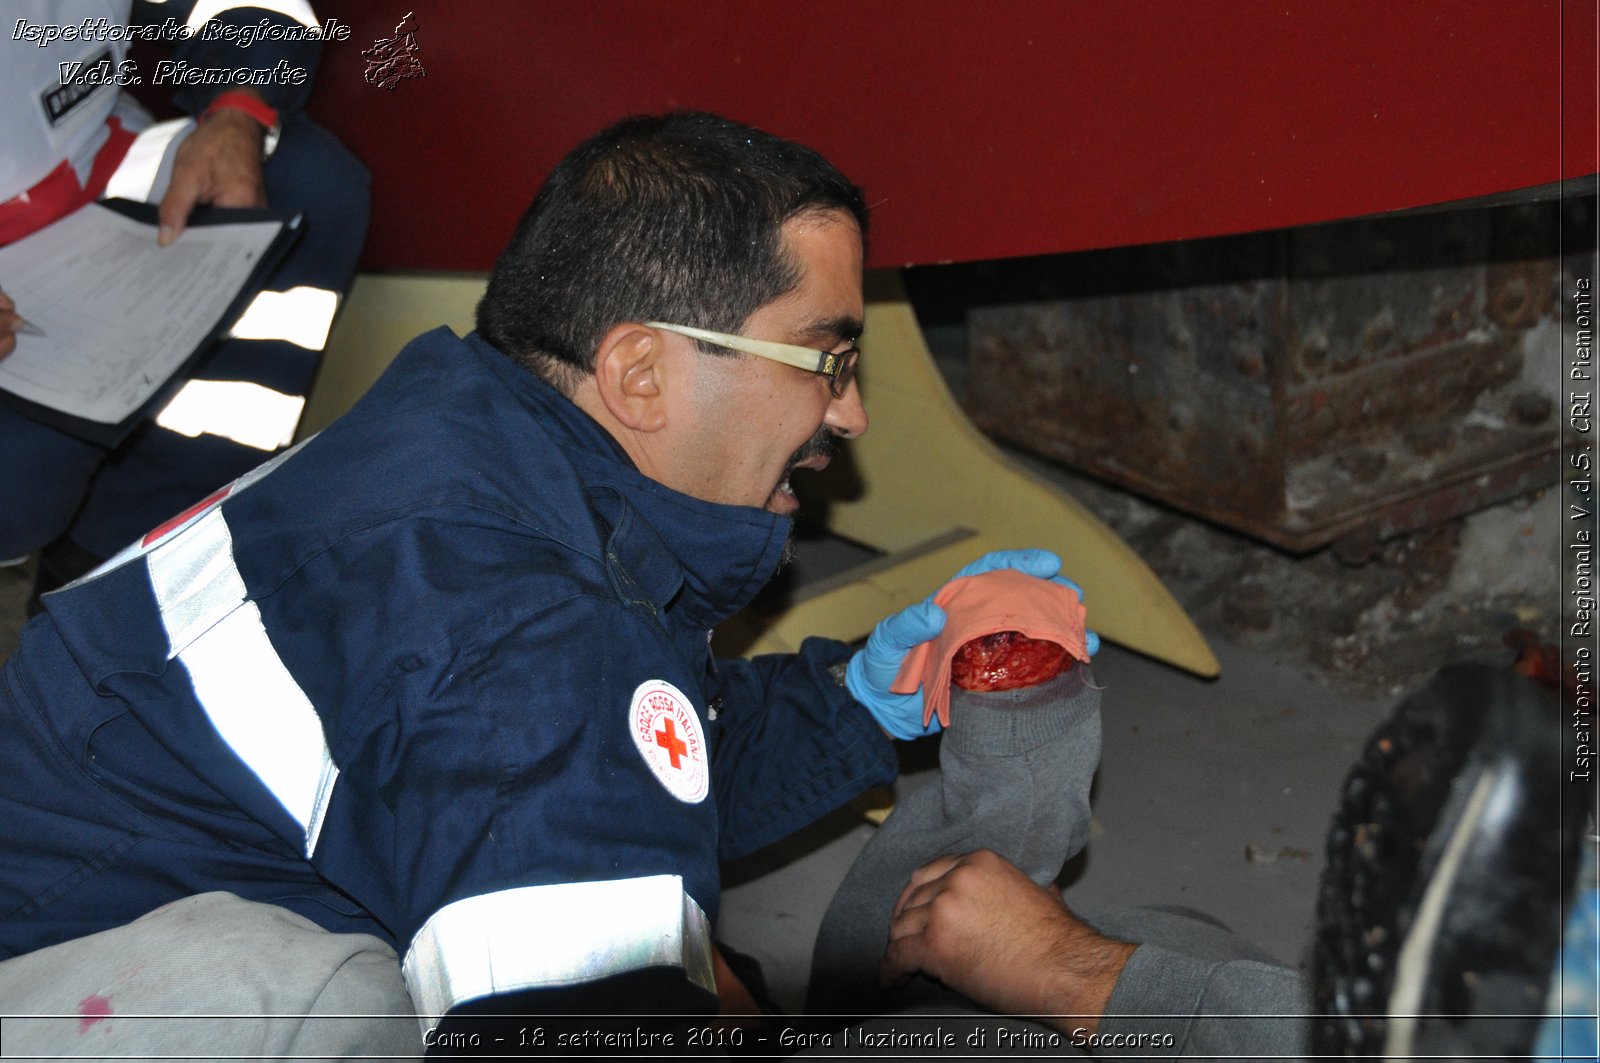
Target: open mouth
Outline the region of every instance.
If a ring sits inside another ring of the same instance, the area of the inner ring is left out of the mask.
[[[772,493],[768,508],[780,513],[790,513],[797,509],[799,504],[791,484],[792,473],[797,469],[807,469],[819,471],[827,466],[829,458],[825,456],[819,456],[789,468]]]
[[[794,471],[801,469],[820,471],[830,463],[836,444],[834,436],[824,427],[795,453],[769,499],[768,509],[787,515],[798,509],[798,502],[791,485],[791,478]]]

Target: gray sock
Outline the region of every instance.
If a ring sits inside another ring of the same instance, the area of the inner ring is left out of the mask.
[[[814,951],[807,1011],[814,1014],[874,1014],[911,1005],[938,988],[925,978],[892,993],[879,988],[877,977],[894,903],[916,869],[938,856],[990,849],[1010,860],[1039,885],[1048,885],[1087,842],[1090,818],[1089,792],[1101,749],[1100,694],[1087,667],[1080,665],[1044,684],[1016,691],[981,693],[952,689],[950,725],[941,738],[940,774],[902,800],[853,863],[824,917]]]

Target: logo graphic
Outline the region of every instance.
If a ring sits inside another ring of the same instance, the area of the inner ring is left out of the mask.
[[[380,39],[361,53],[367,63],[364,76],[368,83],[393,91],[401,80],[414,77],[424,77],[426,73],[416,54],[419,48],[416,37],[416,23],[413,13],[408,12],[396,26],[393,37]]]
[[[122,84],[129,63],[114,64],[114,52],[109,47],[87,62],[67,62],[58,64],[58,81],[45,89],[41,94],[40,100],[51,127],[59,126],[73,110],[104,86],[110,84]]]
[[[702,801],[709,791],[709,774],[705,743],[699,720],[687,697],[673,685],[661,680],[650,680],[640,685],[633,694],[629,720],[631,737],[644,760],[669,793],[681,801],[692,804]]]

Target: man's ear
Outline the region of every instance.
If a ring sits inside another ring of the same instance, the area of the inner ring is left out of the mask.
[[[665,379],[668,359],[663,340],[658,333],[639,324],[616,325],[603,336],[595,354],[594,377],[599,399],[613,418],[622,425],[637,432],[655,432],[666,425]]]

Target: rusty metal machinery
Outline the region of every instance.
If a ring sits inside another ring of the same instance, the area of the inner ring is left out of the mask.
[[[1291,230],[996,264],[987,269],[968,315],[970,368],[964,405],[977,424],[995,436],[1293,552],[1337,542],[1354,549],[1553,483],[1559,474],[1559,250],[1578,251],[1593,228],[1593,194],[1578,198],[1367,219]]]

